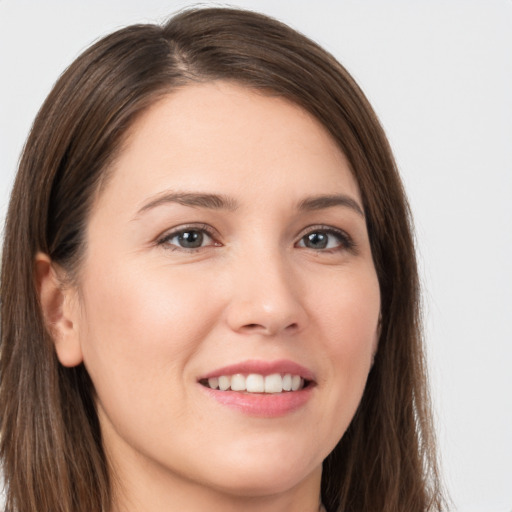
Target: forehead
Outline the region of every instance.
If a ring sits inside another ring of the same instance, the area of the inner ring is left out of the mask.
[[[186,86],[161,98],[139,117],[129,131],[119,155],[112,169],[107,188],[139,207],[144,196],[170,189],[189,190],[227,194],[242,194],[249,191],[254,195],[261,190],[286,190],[286,196],[298,200],[300,195],[341,191],[359,198],[359,191],[345,156],[320,122],[299,106],[285,99],[266,95],[239,85],[221,81]]]

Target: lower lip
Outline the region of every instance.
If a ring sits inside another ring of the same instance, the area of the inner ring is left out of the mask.
[[[248,393],[240,392],[215,390],[204,386],[200,384],[201,388],[212,398],[221,404],[251,416],[270,418],[283,416],[299,409],[305,405],[312,396],[312,390],[313,386],[309,386],[299,391],[285,392],[273,394],[271,393]]]

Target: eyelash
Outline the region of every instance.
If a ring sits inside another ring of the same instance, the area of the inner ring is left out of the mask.
[[[353,251],[355,248],[355,241],[344,231],[330,226],[320,225],[308,226],[304,231],[304,233],[296,244],[303,242],[306,237],[315,234],[322,234],[336,237],[338,244],[336,247],[330,248],[319,249],[309,248],[319,252],[333,253],[342,250]],[[309,249],[305,246],[302,246],[302,248]]]
[[[196,252],[207,247],[216,246],[220,246],[221,244],[215,241],[214,232],[208,225],[204,224],[200,225],[195,225],[183,226],[171,232],[165,234],[157,240],[157,246],[165,246],[166,250],[189,252]],[[192,232],[199,233],[203,235],[205,234],[214,242],[206,246],[202,246],[195,248],[188,248],[169,243],[174,238]]]
[[[167,233],[157,240],[157,245],[162,246],[171,251],[180,251],[188,253],[193,253],[208,247],[222,246],[215,239],[214,231],[206,224],[196,225],[183,226],[171,232]],[[294,245],[297,246],[305,240],[308,235],[320,234],[330,236],[334,236],[337,240],[338,245],[334,247],[316,249],[303,245],[298,247],[308,249],[318,252],[327,253],[333,253],[343,250],[352,251],[356,248],[353,240],[345,231],[334,228],[330,226],[318,225],[314,226],[310,226],[304,230],[302,235]],[[198,233],[211,239],[213,242],[205,246],[193,247],[182,247],[176,244],[169,243],[173,238],[185,235],[188,233]],[[327,241],[327,245],[331,242]]]

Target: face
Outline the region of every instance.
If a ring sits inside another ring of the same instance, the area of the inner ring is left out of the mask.
[[[94,204],[87,230],[87,248],[78,281],[78,297],[72,318],[77,350],[93,380],[106,450],[114,467],[125,480],[191,484],[241,496],[284,492],[320,476],[322,462],[343,435],[359,404],[376,347],[380,298],[359,191],[345,158],[323,127],[305,111],[283,99],[268,97],[232,84],[219,82],[188,86],[161,99],[135,123],[105,185]]]

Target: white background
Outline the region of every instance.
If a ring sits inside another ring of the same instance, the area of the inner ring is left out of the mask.
[[[512,34],[512,0],[367,0],[266,1],[236,0],[230,3],[274,15],[310,36],[334,54],[356,78],[379,114],[395,152],[415,215],[424,291],[427,341],[440,446],[446,483],[454,502],[453,509],[463,512],[512,512]],[[160,21],[191,2],[170,0],[43,0],[0,0],[0,220],[3,224],[9,192],[21,148],[37,110],[60,72],[97,37],[129,23]]]

